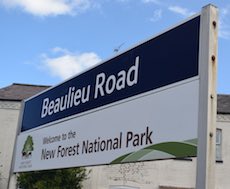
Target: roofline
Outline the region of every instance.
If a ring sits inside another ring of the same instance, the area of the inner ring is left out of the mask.
[[[217,96],[230,96],[230,94],[223,94],[217,93]]]
[[[226,112],[218,111],[217,114],[228,115],[230,115],[230,113],[228,112]]]
[[[5,99],[7,98],[4,99],[0,98],[0,101],[9,101],[20,102],[24,100],[16,99]]]
[[[30,84],[16,83],[12,83],[12,85],[16,85],[25,86],[38,87],[51,87],[51,85],[44,85]]]

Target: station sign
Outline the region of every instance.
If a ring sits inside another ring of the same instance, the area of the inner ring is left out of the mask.
[[[16,154],[14,172],[18,172],[86,166],[153,160],[197,156],[197,139],[200,79],[199,72],[199,53],[200,15],[196,15],[188,20],[94,67],[48,90],[25,101],[20,124],[22,132],[17,136]]]

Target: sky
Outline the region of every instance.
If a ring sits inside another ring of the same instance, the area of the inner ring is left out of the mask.
[[[107,60],[116,55],[115,48],[121,52],[126,50],[177,24],[196,13],[200,12],[203,6],[211,3],[217,6],[219,10],[218,55],[218,71],[217,92],[220,94],[230,94],[230,0],[217,0],[213,1],[199,0],[91,0],[0,0],[0,62],[1,66],[0,77],[0,88],[16,83],[44,85],[56,85],[76,74],[78,74],[98,63]]]

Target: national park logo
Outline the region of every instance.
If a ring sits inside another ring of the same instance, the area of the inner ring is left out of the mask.
[[[29,135],[26,140],[23,147],[22,154],[22,158],[24,159],[28,159],[32,157],[32,151],[34,150],[33,146],[34,142],[33,144],[33,140],[32,136]]]

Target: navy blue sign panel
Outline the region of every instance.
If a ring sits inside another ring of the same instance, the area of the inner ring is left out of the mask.
[[[199,75],[198,74],[199,31],[200,25],[200,15],[162,34],[99,65],[41,94],[30,99],[25,102],[21,131],[25,131],[70,116],[74,115],[102,106],[121,100],[152,90],[177,82]]]

